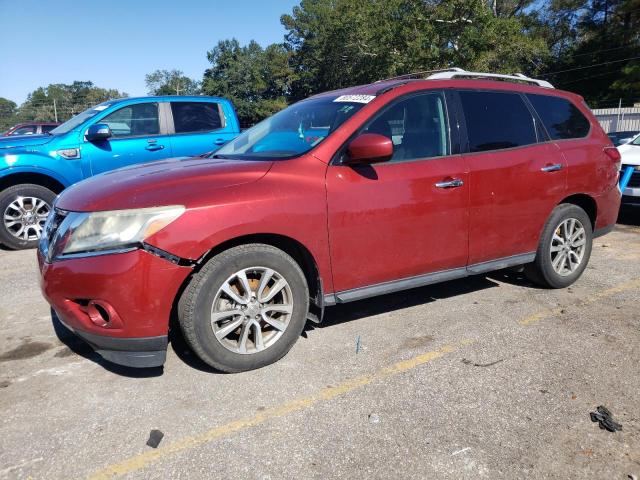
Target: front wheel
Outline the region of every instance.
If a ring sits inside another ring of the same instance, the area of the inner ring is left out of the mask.
[[[304,274],[296,262],[284,252],[271,246],[262,244],[250,244],[232,248],[214,257],[195,275],[182,295],[178,305],[179,322],[187,343],[204,362],[219,370],[227,372],[238,372],[259,368],[275,362],[284,356],[298,339],[304,327],[308,310],[309,294]]]
[[[56,196],[54,192],[43,186],[32,184],[20,184],[8,188],[0,192],[0,212],[2,216],[2,222],[0,226],[0,243],[13,250],[32,248],[36,247],[43,230],[46,219],[51,209]]]
[[[581,276],[587,265],[591,254],[593,238],[591,220],[583,209],[573,204],[561,204],[556,207],[548,219],[540,239],[535,261],[525,267],[525,273],[531,281],[547,288],[563,288],[572,284]]]

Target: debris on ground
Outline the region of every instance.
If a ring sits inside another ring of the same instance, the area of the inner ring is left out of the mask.
[[[611,413],[605,406],[599,406],[596,408],[596,412],[590,412],[590,417],[592,422],[598,422],[601,429],[605,429],[610,432],[614,432],[622,429],[622,425],[614,421]]]
[[[373,414],[369,414],[368,418],[370,423],[378,423],[380,422],[380,418],[379,415],[372,413]]]
[[[150,431],[149,439],[148,440],[146,444],[146,445],[151,447],[153,448],[157,448],[164,436],[163,432],[155,429]]]
[[[470,365],[478,367],[487,367],[492,366],[501,362],[505,360],[504,359],[500,359],[495,361],[483,364],[473,362],[470,360],[463,358],[461,362],[467,365]]]
[[[354,353],[358,354],[360,352],[361,348],[361,338],[359,334],[356,339],[356,352]]]

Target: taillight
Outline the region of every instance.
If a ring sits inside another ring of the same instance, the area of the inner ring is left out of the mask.
[[[610,159],[616,162],[620,161],[621,159],[621,155],[617,148],[612,146],[607,146],[609,147],[604,147],[603,151]]]

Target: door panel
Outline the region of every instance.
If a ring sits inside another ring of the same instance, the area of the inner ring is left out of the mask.
[[[451,146],[444,96],[439,92],[430,91],[399,99],[385,107],[357,132],[374,133],[391,138],[394,146],[393,156],[388,163],[353,166],[341,164],[330,166],[327,172],[328,217],[334,288],[338,292],[448,269],[466,266],[468,251],[468,176],[464,158],[459,155],[451,155]],[[337,158],[348,163],[348,148]]]
[[[550,142],[523,96],[513,92],[460,90],[459,95],[464,121],[466,160],[470,174],[469,265],[535,251],[543,227],[551,211],[562,198],[566,190],[567,171],[565,158],[556,144]]]
[[[558,146],[550,142],[522,148],[469,155],[466,159],[470,172],[469,265],[514,255],[535,251],[544,225],[551,211],[564,196],[567,175],[566,162]],[[560,165],[560,170],[543,171],[542,168]]]
[[[107,140],[92,142],[85,141],[82,150],[82,155],[90,161],[92,175],[134,164],[163,159],[172,156],[171,145],[168,137],[161,134],[160,120],[157,103],[141,103],[124,106],[96,122],[109,125],[113,136]]]
[[[421,161],[360,167],[330,166],[327,175],[327,187],[331,254],[335,291],[341,291],[421,274],[465,266],[468,252],[468,178],[463,157],[455,156]],[[456,177],[465,183],[457,188],[438,188],[434,184]]]

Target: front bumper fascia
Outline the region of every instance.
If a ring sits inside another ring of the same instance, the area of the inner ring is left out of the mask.
[[[104,358],[113,363],[134,367],[157,367],[165,362],[169,323],[175,300],[183,284],[192,271],[191,267],[174,264],[166,259],[142,249],[136,249],[124,253],[60,260],[49,263],[45,261],[42,252],[38,254],[40,273],[40,284],[43,295],[56,313],[61,323],[89,344]],[[102,323],[96,320],[95,310],[86,307],[94,301],[109,313],[111,321]]]

